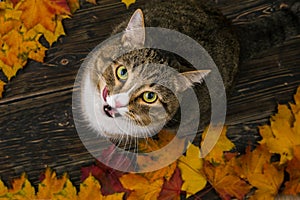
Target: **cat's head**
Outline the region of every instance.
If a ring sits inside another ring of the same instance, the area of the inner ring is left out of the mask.
[[[177,61],[175,56],[170,53],[155,49],[141,48],[144,44],[146,35],[145,32],[144,20],[142,11],[138,9],[131,18],[121,40],[122,46],[133,46],[139,48],[123,55],[114,60],[109,66],[96,66],[90,76],[91,84],[85,84],[85,89],[89,91],[89,87],[96,87],[97,94],[93,111],[88,108],[85,109],[85,114],[92,127],[102,135],[110,137],[121,137],[125,136],[144,137],[148,137],[153,135],[160,131],[168,121],[172,119],[180,106],[180,95],[186,90],[192,87],[196,83],[201,83],[203,79],[209,72],[209,70],[197,70],[179,73],[175,69],[180,67],[181,64]],[[91,107],[88,102],[90,101],[88,97],[83,96],[83,101],[86,101],[86,107]]]

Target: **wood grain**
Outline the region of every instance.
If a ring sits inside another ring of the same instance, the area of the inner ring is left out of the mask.
[[[92,164],[94,160],[81,142],[76,132],[72,115],[72,90],[77,71],[86,55],[99,43],[108,37],[114,25],[122,21],[122,16],[126,15],[134,10],[146,1],[139,1],[127,11],[124,5],[116,0],[103,0],[96,6],[84,5],[82,9],[77,12],[72,19],[64,21],[67,36],[62,38],[48,51],[44,64],[33,62],[29,62],[25,69],[19,72],[17,77],[7,84],[4,98],[0,100],[0,177],[7,183],[13,178],[18,177],[24,170],[28,175],[29,179],[36,185],[40,174],[48,166],[56,170],[60,175],[64,172],[68,172],[72,181],[78,186],[80,179],[80,167]],[[227,123],[229,127],[229,135],[236,143],[241,152],[248,142],[259,138],[256,127],[268,122],[269,116],[275,112],[277,103],[286,103],[292,100],[292,96],[295,92],[296,87],[300,85],[300,36],[290,39],[280,46],[269,49],[258,56],[241,64],[236,86],[228,103],[228,112]],[[276,11],[278,5],[266,0],[245,0],[241,1],[231,0],[219,0],[216,5],[235,24],[247,22]]]

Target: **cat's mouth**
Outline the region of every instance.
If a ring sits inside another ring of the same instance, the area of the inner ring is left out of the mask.
[[[107,97],[109,93],[107,86],[105,86],[102,92],[102,96],[104,101],[105,101],[106,104],[103,106],[103,110],[106,115],[111,118],[115,118],[116,117],[121,116],[116,109],[107,104]]]

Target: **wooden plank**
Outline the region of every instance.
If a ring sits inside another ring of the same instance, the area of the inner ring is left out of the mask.
[[[138,4],[133,5],[130,10],[125,10],[123,4],[116,0],[105,0],[97,6],[87,6],[77,12],[72,19],[65,21],[67,36],[62,38],[55,46],[48,51],[45,65],[31,61],[26,68],[20,72],[18,76],[6,86],[5,98],[0,100],[0,164],[0,171],[1,177],[6,183],[9,179],[20,176],[23,171],[27,172],[30,179],[35,185],[38,181],[39,175],[48,165],[59,173],[68,172],[73,182],[78,186],[80,175],[80,167],[92,163],[93,159],[82,144],[75,130],[71,110],[72,105],[71,98],[73,83],[78,69],[85,56],[96,45],[108,37],[114,25],[122,21],[122,16],[132,12],[145,1],[138,1]],[[299,54],[300,38],[292,38],[282,46],[274,48],[241,65],[241,71],[237,79],[237,84],[228,105],[228,118],[226,122],[230,125],[229,136],[239,143],[241,149],[245,146],[247,141],[257,138],[256,126],[267,122],[269,117],[276,109],[276,102],[284,103],[291,99],[296,88],[300,83],[300,59]],[[261,1],[247,0],[240,4],[233,0],[223,0],[216,5],[231,19],[242,18],[237,17],[250,10],[263,10],[264,6],[270,6],[269,1]],[[253,12],[252,17],[245,17],[241,19],[252,20],[264,12]]]

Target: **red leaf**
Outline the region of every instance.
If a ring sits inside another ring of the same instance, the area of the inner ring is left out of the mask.
[[[176,168],[174,172],[174,173],[169,181],[165,181],[164,183],[158,199],[163,200],[171,200],[180,199],[180,194],[182,193],[181,189],[183,181],[182,181],[179,168]]]

